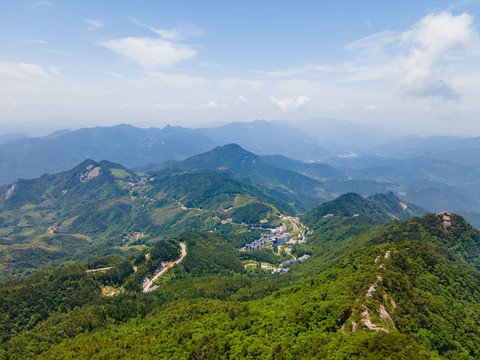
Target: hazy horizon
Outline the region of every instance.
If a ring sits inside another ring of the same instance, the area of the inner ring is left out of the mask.
[[[270,121],[287,120],[294,123],[311,119],[329,118],[420,135],[480,135],[480,104],[476,98],[480,86],[478,1],[435,1],[391,3],[372,1],[367,4],[349,1],[334,3],[264,1],[260,3],[184,2],[61,2],[53,0],[28,0],[20,2],[8,0],[2,3],[0,75],[0,133],[16,132],[29,127],[38,134],[61,129],[111,125],[126,123],[142,127],[176,125],[188,127],[260,119]]]

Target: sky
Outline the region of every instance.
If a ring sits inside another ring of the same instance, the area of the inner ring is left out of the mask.
[[[288,120],[293,123],[309,119],[333,118],[343,121],[389,127],[412,133],[480,135],[480,54],[479,1],[408,1],[397,2],[375,1],[244,1],[143,1],[1,0],[0,5],[0,132],[15,130],[15,125],[51,123],[61,128],[128,123],[139,126],[163,126],[168,124],[194,127],[233,121]]]

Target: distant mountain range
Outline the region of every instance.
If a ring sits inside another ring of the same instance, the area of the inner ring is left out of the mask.
[[[118,162],[127,167],[133,167],[152,162],[159,162],[177,158],[184,158],[208,150],[214,146],[213,141],[197,131],[179,127],[173,127],[142,129],[127,125],[119,125],[114,127],[81,129],[74,131],[61,131],[42,138],[21,138],[0,145],[0,183],[4,184],[19,178],[33,178],[46,173],[54,173],[71,168],[80,162],[88,158],[99,160],[108,160],[114,162]]]
[[[259,120],[252,122],[237,122],[218,127],[210,128],[202,128],[197,130],[213,140],[216,144],[221,145],[232,143],[237,143],[249,151],[262,155],[271,154],[269,155],[278,154],[305,161],[324,159],[333,153],[331,151],[321,146],[318,140],[306,133],[295,128],[293,124],[286,122],[270,122]]]
[[[464,212],[469,220],[475,221],[480,210],[480,141],[476,138],[432,137],[428,138],[408,137],[398,140],[392,140],[392,134],[380,134],[373,128],[327,119],[302,122],[296,125],[286,122],[268,122],[259,120],[248,123],[233,123],[213,128],[191,129],[167,126],[162,129],[155,128],[143,129],[127,125],[59,131],[48,136],[39,138],[27,138],[20,134],[12,135],[10,140],[0,144],[0,184],[8,184],[18,178],[34,178],[44,174],[68,170],[87,158],[97,161],[108,160],[130,168],[153,170],[173,166],[174,162],[190,158],[231,142],[236,143],[246,150],[258,154],[249,159],[258,163],[245,173],[245,169],[231,167],[226,163],[233,153],[226,154],[223,165],[214,166],[210,164],[200,168],[212,170],[223,166],[238,175],[265,185],[277,186],[277,190],[294,191],[301,209],[306,210],[322,201],[326,201],[348,192],[355,192],[365,196],[375,193],[393,191],[397,196],[433,211],[447,210]],[[332,144],[340,139],[342,132],[347,140],[355,134],[363,141],[352,142],[351,146]],[[203,156],[174,166],[192,170]],[[203,163],[209,163],[211,159],[205,159]],[[312,130],[306,135],[309,125]]]

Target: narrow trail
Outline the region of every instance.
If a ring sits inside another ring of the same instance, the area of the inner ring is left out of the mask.
[[[181,262],[186,255],[187,255],[185,243],[180,243],[181,249],[181,254],[180,258],[166,266],[150,280],[147,282],[143,288],[142,292],[149,292],[154,290],[159,287],[154,285],[153,285],[155,281],[169,269],[175,265]]]

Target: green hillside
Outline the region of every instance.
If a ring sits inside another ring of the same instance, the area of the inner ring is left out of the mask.
[[[159,239],[171,237],[192,229],[215,231],[222,233],[247,233],[252,226],[261,226],[261,220],[272,226],[280,225],[279,213],[297,213],[293,195],[287,196],[279,192],[223,172],[205,171],[174,173],[165,172],[152,177],[135,173],[117,164],[86,160],[70,171],[29,180],[18,180],[4,189],[0,202],[0,281],[28,274],[47,264],[57,265],[69,260],[80,260],[102,255],[138,252]],[[226,222],[229,217],[234,220]]]
[[[245,150],[237,144],[228,144],[230,145],[219,146],[210,151],[194,156],[182,161],[171,161],[161,164],[148,166],[141,168],[141,171],[154,173],[155,171],[167,169],[173,169],[177,171],[188,171],[203,170],[227,172],[249,180],[282,193],[289,198],[295,197],[296,207],[304,211],[316,205],[321,201],[325,201],[328,197],[320,193],[316,188],[321,184],[316,180],[290,170],[282,169],[272,166],[260,156],[254,154]]]
[[[208,233],[189,232],[175,239],[187,244],[187,259],[181,262],[159,283],[161,288],[146,294],[127,290],[115,297],[101,297],[100,290],[102,276],[85,274],[85,265],[40,273],[17,284],[1,288],[3,339],[0,355],[7,359],[98,358],[213,358],[226,359],[241,358],[286,359],[311,358],[341,359],[477,359],[480,355],[480,273],[476,268],[480,234],[459,216],[451,215],[449,226],[445,226],[444,218],[432,215],[384,225],[368,225],[367,217],[363,217],[363,231],[353,234],[358,224],[351,224],[351,234],[337,241],[329,228],[317,227],[308,245],[313,256],[306,263],[293,265],[285,276],[248,272],[238,265],[240,254],[234,250],[235,239]],[[335,262],[318,271],[324,259],[319,239],[329,233],[343,251]],[[49,308],[49,301],[57,301],[51,311],[39,316],[38,298],[45,298],[42,306]],[[23,318],[9,316],[12,305],[22,310]],[[82,296],[65,288],[65,284],[74,284],[75,291],[84,291]],[[30,287],[40,291],[33,298],[27,294]],[[61,290],[64,297],[45,297],[45,293],[55,294]],[[135,275],[127,272],[117,285]]]
[[[413,204],[403,202],[392,193],[380,194],[375,194],[368,197],[363,197],[355,193],[347,193],[329,202],[324,203],[311,210],[303,217],[305,221],[309,223],[313,226],[315,222],[327,217],[354,217],[358,216],[367,217],[376,221],[385,222],[396,220],[403,220],[412,217],[425,215],[427,211]]]
[[[307,164],[281,156],[259,156],[245,150],[237,144],[228,144],[230,145],[219,146],[205,153],[199,154],[181,161],[170,161],[160,164],[153,164],[137,169],[140,171],[149,173],[153,175],[158,171],[162,172],[166,170],[177,172],[202,170],[217,171],[230,173],[280,193],[301,212],[307,211],[324,202],[332,200],[346,193],[353,192],[366,196],[378,193],[395,192],[400,192],[404,190],[404,186],[388,182],[380,182],[369,180],[347,180],[347,176],[342,172],[324,164]]]

